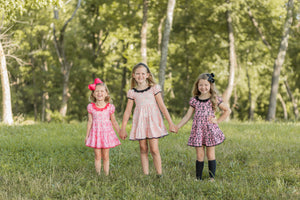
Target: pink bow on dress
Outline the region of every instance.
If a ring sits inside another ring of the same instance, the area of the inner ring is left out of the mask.
[[[100,83],[104,83],[98,78],[97,77],[94,81],[94,84],[89,84],[88,88],[93,91],[94,91],[97,84]]]

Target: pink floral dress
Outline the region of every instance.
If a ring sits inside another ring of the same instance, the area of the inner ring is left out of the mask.
[[[212,108],[212,104],[210,99],[201,100],[197,96],[192,98],[191,99],[189,103],[195,110],[192,127],[191,133],[188,141],[188,145],[191,146],[197,147],[204,146],[215,146],[222,143],[225,139],[225,137],[223,133],[220,129],[218,125],[219,124],[212,123],[209,121],[209,117],[215,117],[215,114]],[[217,99],[218,101],[218,105],[222,103],[222,99],[219,97]]]
[[[86,146],[99,149],[103,149],[112,148],[121,144],[117,136],[116,135],[114,130],[110,119],[110,115],[114,113],[115,109],[114,105],[109,103],[103,108],[99,108],[93,103],[92,103],[87,106],[88,113],[92,114],[93,121],[89,136],[86,142]]]
[[[156,85],[143,90],[138,90],[134,88],[128,91],[127,98],[134,100],[136,105],[134,110],[132,122],[132,127],[129,139],[132,140],[138,140],[155,138],[159,138],[168,135],[168,133],[165,127],[161,113],[156,101],[155,97],[161,90],[160,85]]]

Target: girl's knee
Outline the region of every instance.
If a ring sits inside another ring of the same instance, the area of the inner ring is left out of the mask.
[[[96,161],[100,161],[101,159],[101,155],[99,156],[100,155],[95,155],[95,159]]]
[[[106,156],[102,157],[103,162],[108,162],[109,160],[109,156]]]
[[[152,148],[151,147],[150,152],[152,155],[153,156],[160,155],[159,149],[157,148]]]
[[[140,146],[140,152],[145,154],[148,153],[148,147],[144,147]]]
[[[215,148],[214,147],[211,147],[207,148],[207,153],[206,151],[207,155],[208,160],[215,160]]]
[[[139,140],[140,152],[143,153],[148,153],[148,147],[147,140],[141,140],[140,142]]]
[[[96,161],[101,160],[101,150],[97,149],[95,149],[94,153],[95,151],[95,160],[98,160]]]
[[[143,153],[148,153],[148,146],[146,145],[140,145],[140,152]]]
[[[105,161],[109,160],[109,149],[103,149],[102,152],[102,160]]]

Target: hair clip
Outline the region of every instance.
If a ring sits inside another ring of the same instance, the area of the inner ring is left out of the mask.
[[[97,77],[94,81],[94,84],[89,84],[88,88],[92,91],[94,91],[96,87],[97,84],[100,83],[104,83],[98,78]]]

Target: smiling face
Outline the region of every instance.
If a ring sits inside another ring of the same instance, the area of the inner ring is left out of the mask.
[[[201,95],[205,95],[210,93],[210,89],[211,87],[210,82],[204,79],[200,79],[198,83],[198,90],[200,91]]]
[[[106,90],[105,86],[101,85],[97,85],[94,91],[93,95],[96,99],[98,101],[104,101],[105,99],[108,95],[107,91]]]
[[[133,76],[133,77],[139,86],[140,85],[145,84],[148,77],[149,77],[149,73],[148,73],[146,68],[143,66],[139,66],[141,67],[138,67],[135,71],[132,76]]]

